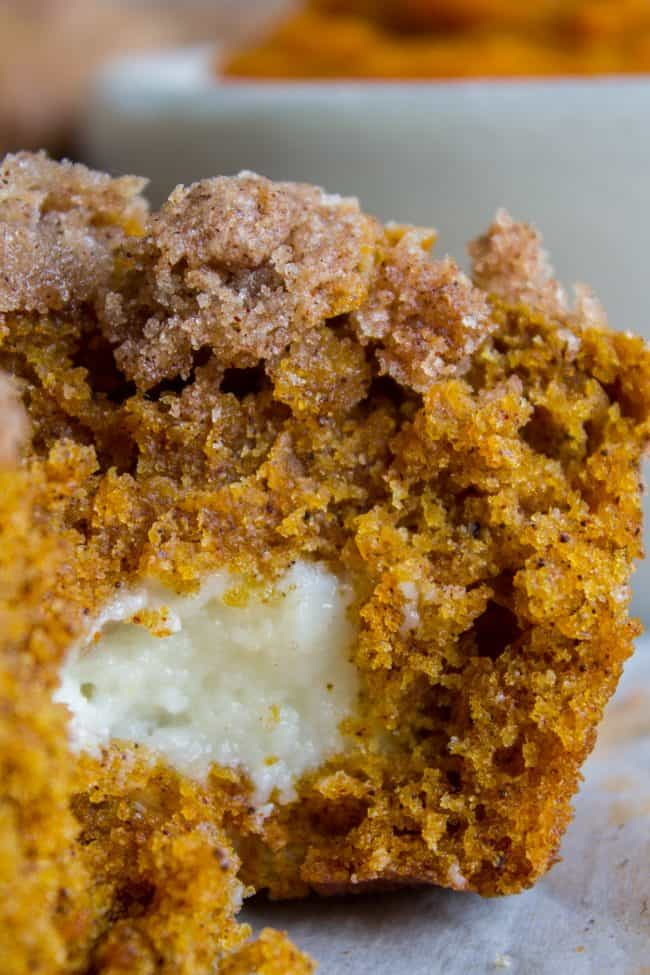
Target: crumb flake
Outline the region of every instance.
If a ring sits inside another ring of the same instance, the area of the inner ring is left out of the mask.
[[[477,287],[507,302],[515,304],[520,302],[534,307],[547,314],[560,316],[567,312],[567,301],[564,289],[553,277],[553,271],[539,234],[535,228],[529,225],[515,222],[505,210],[499,210],[487,233],[470,244],[469,253],[472,259],[472,277]]]
[[[107,285],[113,270],[113,254],[127,233],[133,233],[146,220],[146,208],[140,194],[146,181],[132,177],[115,180],[106,175],[94,172],[79,164],[53,162],[44,155],[21,154],[6,157],[0,168],[0,316],[19,310],[42,313],[92,302]]]

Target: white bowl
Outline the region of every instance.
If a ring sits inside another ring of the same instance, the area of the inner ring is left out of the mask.
[[[82,150],[90,163],[117,173],[133,172],[151,177],[151,195],[157,202],[177,183],[248,168],[273,178],[312,181],[340,193],[358,195],[365,208],[381,217],[435,226],[440,232],[440,248],[462,259],[466,242],[487,226],[497,207],[505,206],[518,218],[534,221],[542,230],[560,277],[566,282],[588,281],[606,304],[613,326],[650,335],[650,305],[648,293],[650,234],[650,80],[613,79],[581,81],[425,83],[247,83],[222,81],[216,76],[214,48],[120,60],[108,68],[98,81],[84,124]],[[650,624],[650,563],[637,574],[635,608]]]

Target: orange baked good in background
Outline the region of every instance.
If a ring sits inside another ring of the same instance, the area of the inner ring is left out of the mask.
[[[416,79],[490,77],[568,76],[645,73],[650,69],[650,4],[645,0],[581,0],[569,4],[551,0],[526,4],[503,0],[409,0],[405,3],[342,3],[335,0],[315,0],[252,46],[231,53],[222,69],[227,76],[284,78],[355,78]]]
[[[341,14],[359,14],[368,19],[405,29],[465,29],[488,26],[495,27],[536,27],[549,21],[572,5],[561,0],[533,0],[527,4],[513,0],[405,0],[401,3],[396,0],[351,0],[313,0],[312,7],[327,12]]]

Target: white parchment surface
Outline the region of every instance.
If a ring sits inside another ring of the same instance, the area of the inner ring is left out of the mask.
[[[479,973],[522,975],[650,975],[650,638],[640,641],[636,655],[629,663],[617,695],[608,710],[596,750],[584,769],[585,780],[576,802],[576,815],[562,845],[562,860],[534,889],[518,896],[495,900],[437,889],[275,905],[259,899],[247,906],[243,916],[257,929],[267,925],[287,930],[296,943],[319,961],[319,975],[473,975]]]

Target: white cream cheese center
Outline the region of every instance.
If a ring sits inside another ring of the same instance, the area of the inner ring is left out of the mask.
[[[210,575],[196,595],[178,595],[157,585],[146,585],[120,595],[102,612],[86,642],[71,651],[62,668],[56,699],[66,704],[71,712],[70,734],[74,749],[95,753],[114,739],[146,745],[181,771],[203,780],[213,764],[244,769],[254,785],[256,804],[263,805],[277,788],[281,802],[293,799],[295,779],[346,747],[339,724],[354,711],[358,687],[356,670],[350,659],[356,631],[347,611],[353,596],[351,586],[320,564],[298,561],[269,591],[251,590],[242,606],[227,597],[239,581],[224,571]],[[156,635],[136,618],[152,611],[160,615],[166,635]]]

